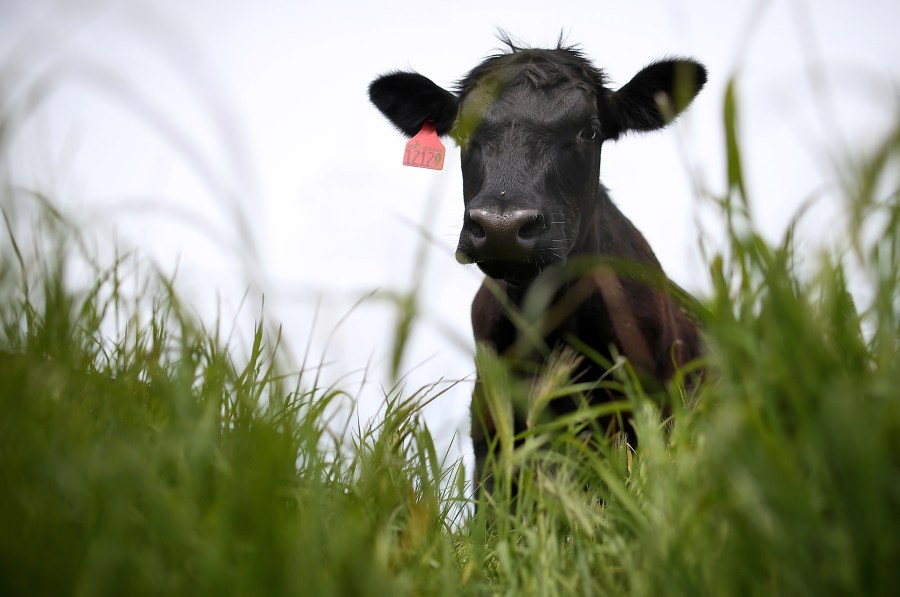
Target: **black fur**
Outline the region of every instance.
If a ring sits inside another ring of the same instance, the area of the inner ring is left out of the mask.
[[[599,114],[603,117],[603,138],[613,140],[630,131],[652,131],[663,127],[688,106],[707,81],[707,72],[704,66],[690,59],[672,58],[651,63],[618,91],[609,90],[607,74],[591,64],[577,46],[565,46],[561,39],[556,49],[546,50],[521,47],[504,34],[500,37],[510,51],[490,56],[456,83],[453,93],[442,88],[426,77],[414,72],[396,72],[383,75],[372,82],[369,88],[369,99],[401,132],[410,137],[417,133],[425,121],[432,120],[439,135],[449,134],[457,117],[458,110],[468,94],[480,83],[493,79],[504,86],[526,81],[535,87],[545,87],[566,82],[582,88],[588,88],[597,94]],[[673,113],[664,114],[660,109],[659,100],[666,102]]]
[[[463,263],[474,263],[507,293],[503,302],[486,285],[481,288],[472,305],[473,332],[477,343],[528,366],[548,358],[548,348],[588,346],[591,354],[611,360],[615,353],[627,357],[638,372],[656,381],[670,380],[676,369],[700,355],[699,330],[668,293],[668,281],[647,241],[613,203],[599,180],[601,145],[628,132],[661,129],[685,109],[707,80],[705,68],[690,59],[668,59],[649,65],[618,91],[610,90],[605,72],[591,64],[578,48],[560,43],[553,49],[526,49],[505,37],[509,51],[488,57],[459,81],[452,94],[416,73],[394,73],[376,79],[370,87],[371,101],[406,135],[414,135],[425,120],[434,120],[439,134],[453,134],[461,148],[464,212],[456,257]],[[552,326],[542,319],[539,341],[521,335],[505,304],[521,308],[538,277],[558,289],[546,311],[555,313]],[[489,480],[483,463],[495,429],[477,383],[472,405],[472,430],[478,480]],[[603,262],[604,266],[567,279],[562,263],[587,257]],[[580,381],[598,380],[606,373],[599,365],[585,358],[576,374]],[[547,407],[558,415],[575,408],[575,400],[558,400]],[[595,390],[589,398],[594,401],[610,400],[610,392]],[[516,432],[523,430],[523,419],[515,416]]]
[[[439,135],[447,135],[456,117],[458,100],[454,94],[441,88],[429,79],[417,73],[395,72],[381,77],[372,82],[369,88],[369,97],[372,102],[401,132],[410,137],[418,133],[425,121],[432,120]]]
[[[617,138],[621,133],[629,131],[649,131],[659,129],[666,125],[678,114],[685,109],[696,94],[705,84],[707,80],[706,69],[700,64],[687,59],[668,59],[656,62],[644,68],[628,83],[610,96],[608,100],[611,120],[617,126],[609,130],[609,138]],[[673,112],[668,115],[662,113],[659,100],[664,101]]]

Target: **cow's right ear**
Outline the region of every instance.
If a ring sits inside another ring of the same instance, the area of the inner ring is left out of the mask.
[[[452,93],[442,88],[427,78],[417,73],[397,72],[378,77],[369,85],[369,97],[373,104],[402,132],[410,138],[420,131],[424,122],[433,120],[437,134],[445,135],[449,132],[455,120],[458,107],[458,98]]]

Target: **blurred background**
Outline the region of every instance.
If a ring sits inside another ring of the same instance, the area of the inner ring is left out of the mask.
[[[360,421],[375,415],[398,380],[408,396],[423,388],[448,389],[425,408],[426,422],[454,457],[469,454],[467,412],[473,374],[469,305],[482,277],[474,267],[459,266],[452,257],[463,212],[458,157],[450,140],[443,172],[402,167],[405,140],[368,102],[366,88],[375,76],[394,69],[413,69],[447,87],[501,45],[494,34],[500,27],[529,46],[554,46],[559,36],[580,47],[621,87],[644,65],[666,55],[691,55],[708,65],[709,82],[687,115],[665,132],[625,138],[604,148],[602,178],[619,207],[643,231],[672,280],[701,297],[705,291],[704,253],[717,249],[721,223],[709,216],[711,196],[724,191],[725,165],[722,107],[726,84],[736,77],[746,172],[756,221],[772,240],[781,238],[801,208],[807,209],[797,229],[798,254],[812,265],[823,247],[832,246],[842,173],[836,164],[880,140],[897,114],[900,73],[900,3],[893,0],[773,0],[548,1],[420,3],[352,1],[337,3],[206,1],[0,0],[0,121],[3,127],[2,174],[21,194],[14,209],[27,212],[37,193],[80,227],[93,251],[109,260],[134,249],[167,274],[201,320],[235,333],[235,345],[247,344],[252,323],[264,311],[267,322],[283,325],[284,342],[296,367],[320,365],[320,383],[338,385],[357,397]],[[396,380],[390,372],[399,302],[418,287],[417,314]]]

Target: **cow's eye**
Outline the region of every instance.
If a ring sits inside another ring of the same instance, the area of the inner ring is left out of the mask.
[[[580,139],[587,142],[595,142],[599,136],[596,128],[592,124],[585,127],[580,131],[579,136]]]

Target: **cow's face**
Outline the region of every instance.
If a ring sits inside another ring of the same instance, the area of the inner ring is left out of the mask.
[[[507,86],[494,98],[495,86],[477,87],[462,100],[454,133],[460,146],[465,210],[456,256],[461,263],[476,263],[486,275],[516,284],[527,283],[548,265],[565,260],[572,250],[579,232],[580,216],[596,193],[599,182],[600,149],[603,136],[596,91],[564,81],[554,88],[539,88],[525,83]]]
[[[416,73],[396,73],[376,79],[369,88],[372,101],[398,128],[411,137],[427,121],[433,121],[439,134],[452,134],[461,150],[465,210],[456,256],[461,263],[475,263],[488,275],[517,285],[529,283],[545,266],[565,261],[576,249],[580,231],[599,200],[600,144],[630,130],[651,130],[663,127],[691,101],[705,81],[705,69],[694,61],[670,60],[649,65],[616,93],[606,88],[603,73],[593,68],[579,53],[570,49],[523,50],[487,59],[459,83],[459,95],[448,92]]]

